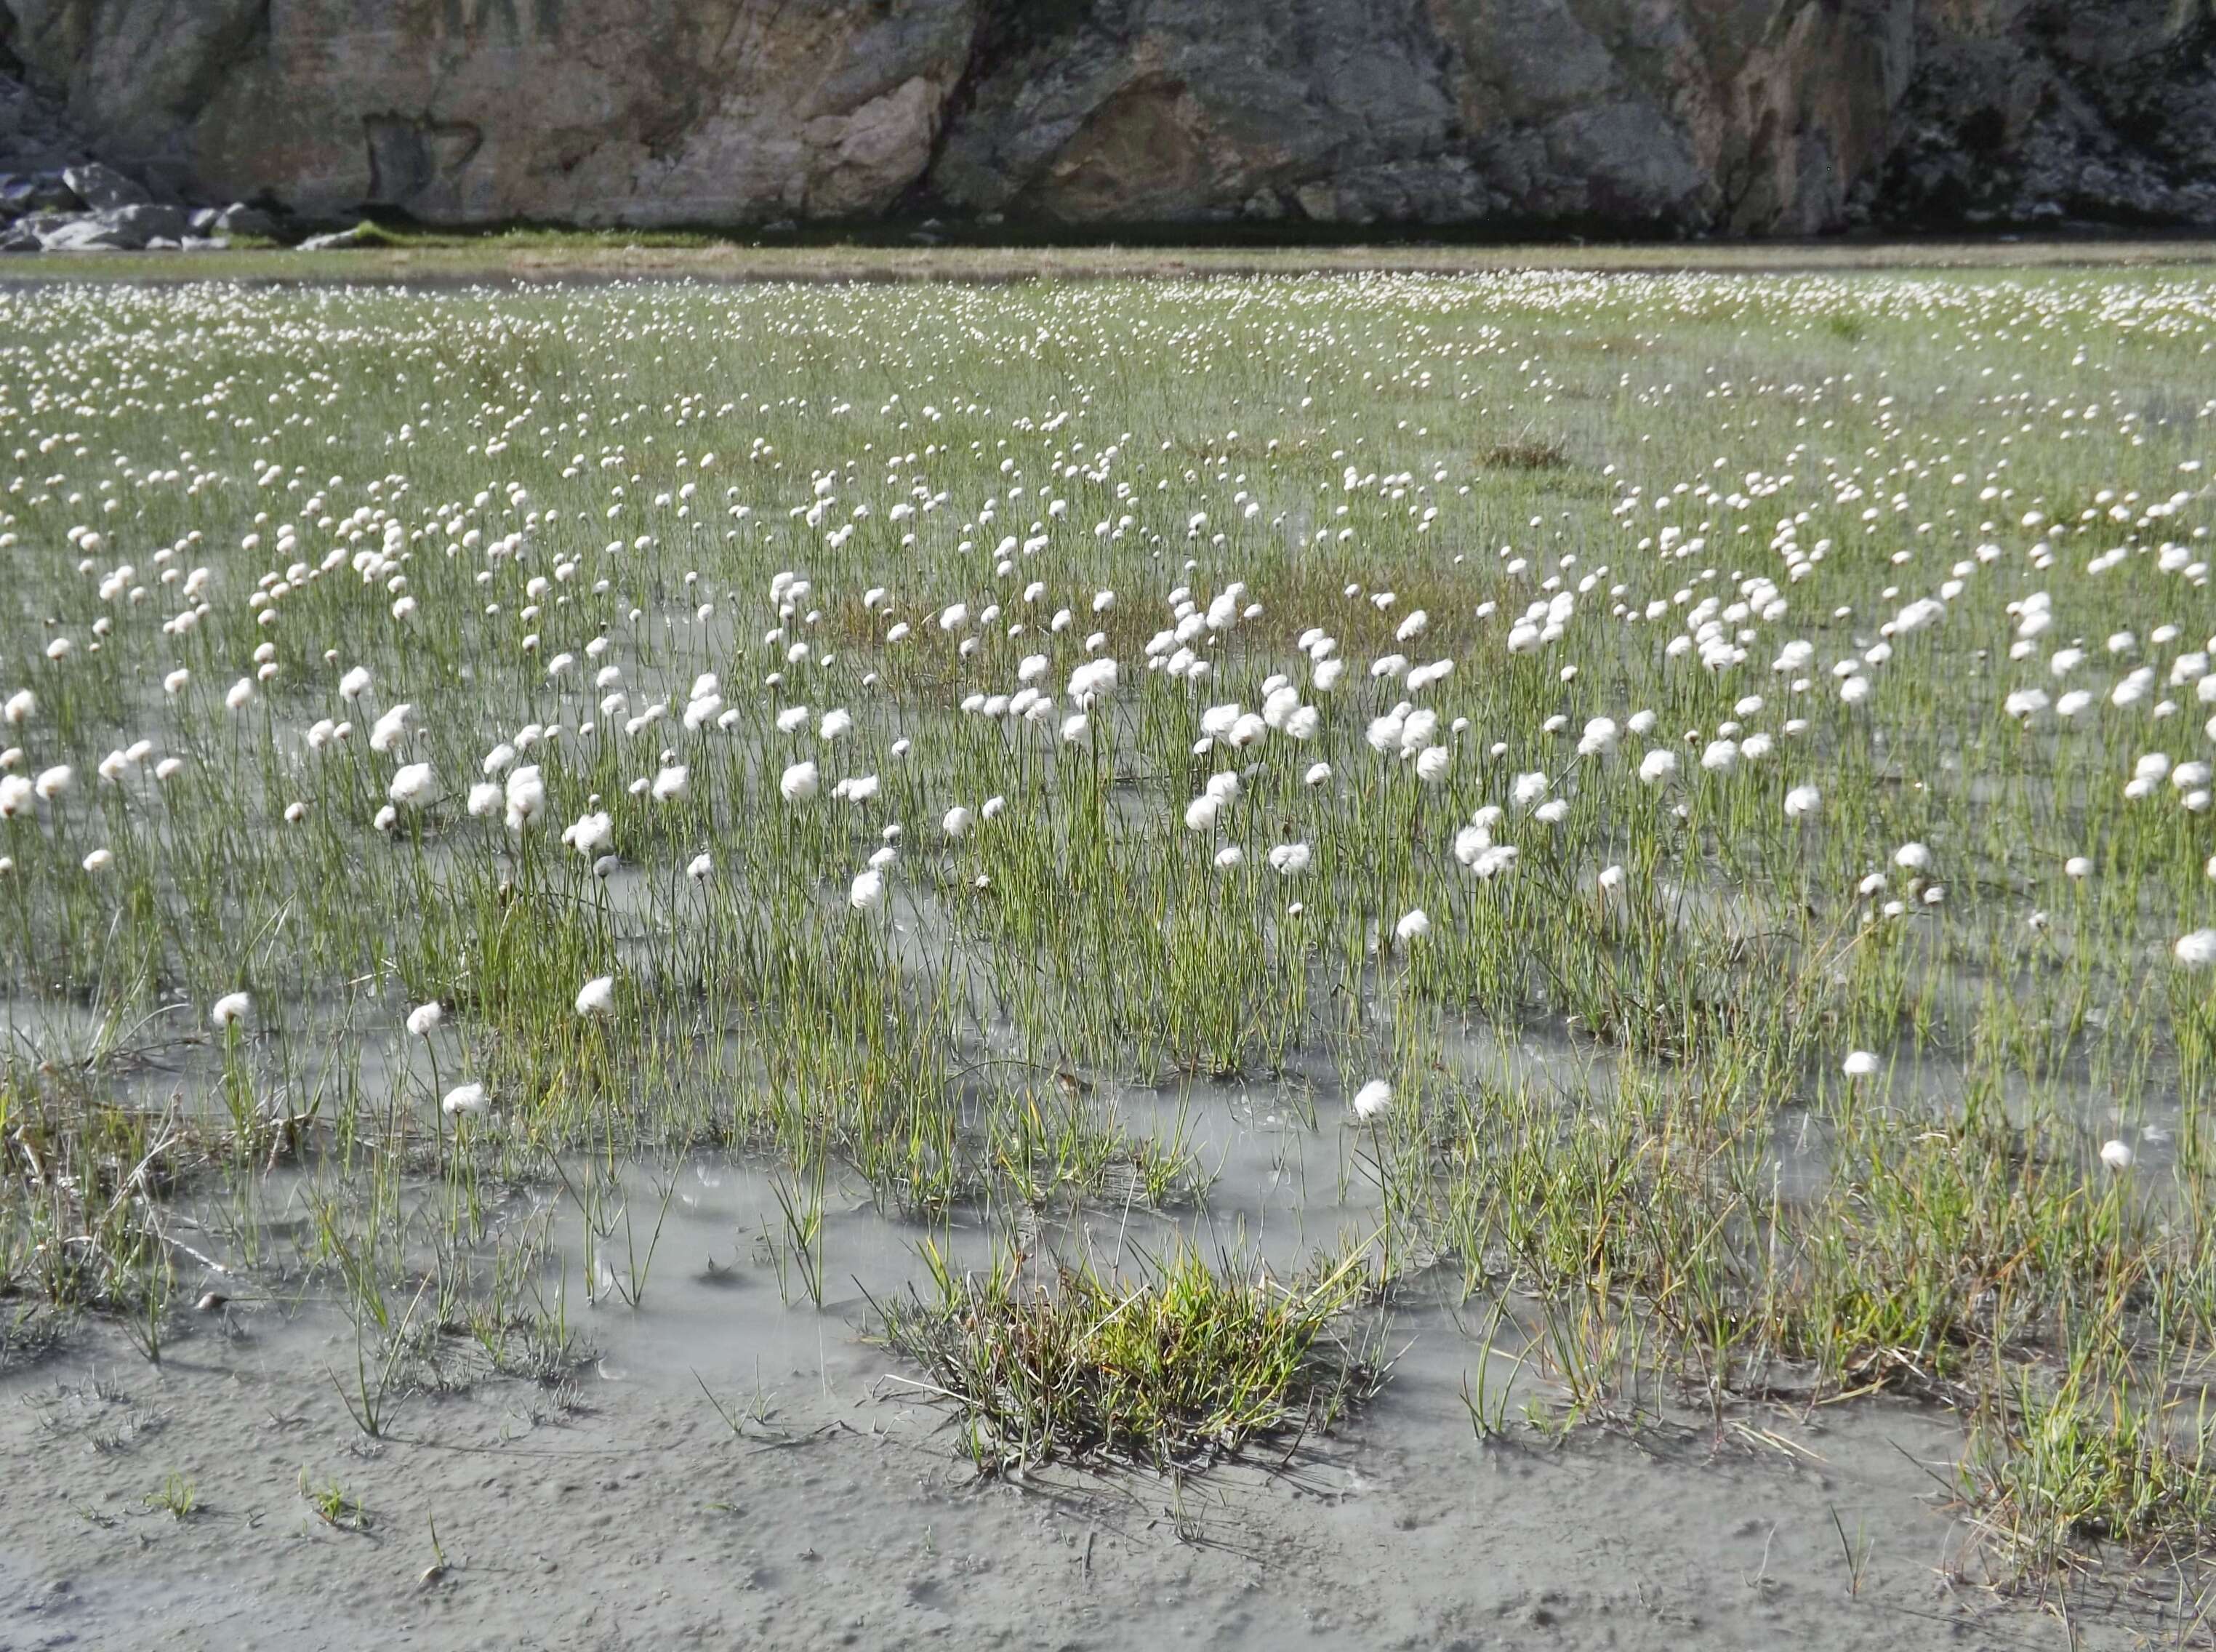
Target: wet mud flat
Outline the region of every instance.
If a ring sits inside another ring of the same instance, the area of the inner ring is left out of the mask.
[[[236,1331],[197,1334],[153,1369],[117,1339],[88,1337],[40,1372],[8,1378],[0,1418],[0,1643],[18,1646],[345,1647],[374,1642],[440,1648],[884,1645],[1561,1647],[2065,1645],[2065,1601],[2086,1646],[2124,1646],[2187,1627],[2149,1589],[2073,1587],[2047,1608],[1983,1587],[1969,1535],[1936,1484],[1957,1448],[1954,1428],[1905,1404],[1757,1421],[1719,1442],[1694,1427],[1542,1446],[1476,1439],[1462,1400],[1471,1350],[1449,1323],[1414,1335],[1388,1390],[1353,1428],[1285,1464],[1229,1466],[1185,1480],[1045,1468],[1016,1483],[981,1479],[950,1439],[945,1414],[850,1333],[859,1299],[792,1313],[759,1280],[713,1285],[720,1338],[753,1330],[759,1364],[673,1363],[702,1322],[683,1292],[606,1335],[606,1352],[558,1392],[505,1378],[400,1407],[388,1439],[366,1442],[329,1377],[355,1356],[350,1327],[232,1310]],[[194,1506],[181,1516],[159,1504],[172,1476],[190,1482]]]

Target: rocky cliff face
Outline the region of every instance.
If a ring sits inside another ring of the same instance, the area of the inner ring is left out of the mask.
[[[76,145],[190,198],[264,200],[311,218],[385,206],[439,224],[531,219],[635,226],[937,215],[1080,226],[1274,220],[1694,232],[1814,232],[1864,222],[2216,224],[2216,0],[0,0],[0,68],[61,117],[34,134],[52,150]],[[8,99],[0,97],[0,167],[9,163]]]

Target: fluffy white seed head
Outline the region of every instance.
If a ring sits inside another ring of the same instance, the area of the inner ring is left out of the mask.
[[[403,765],[396,774],[388,789],[388,798],[397,806],[411,810],[422,808],[430,802],[436,790],[435,774],[428,761]]]

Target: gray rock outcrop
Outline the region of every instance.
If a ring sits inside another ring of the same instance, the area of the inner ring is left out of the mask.
[[[383,207],[444,225],[523,219],[636,226],[935,216],[1074,226],[1186,224],[1461,225],[1677,233],[1811,233],[1863,223],[2216,225],[2216,0],[0,0],[0,70],[14,64],[29,93],[0,94],[0,168],[9,163],[9,102],[59,111],[32,136],[51,149],[72,139],[167,198],[269,200],[310,221]]]

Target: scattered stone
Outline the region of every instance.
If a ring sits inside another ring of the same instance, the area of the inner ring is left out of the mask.
[[[183,209],[148,203],[110,208],[66,219],[40,237],[45,250],[53,251],[140,250],[158,241],[174,249],[188,231]]]
[[[40,211],[17,219],[7,232],[6,243],[9,250],[41,250],[45,236],[56,231],[71,220],[68,214]]]

